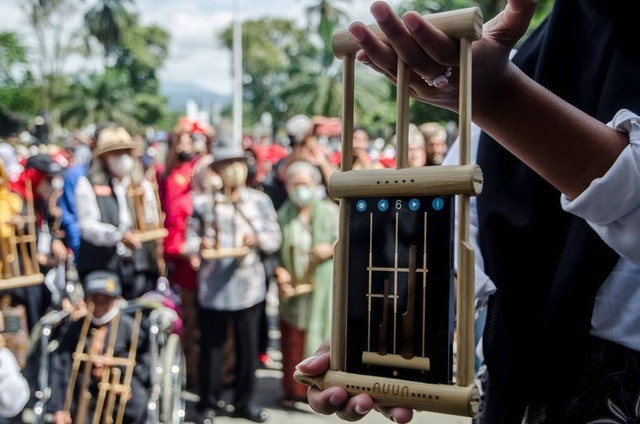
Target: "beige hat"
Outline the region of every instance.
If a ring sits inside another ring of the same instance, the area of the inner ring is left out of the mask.
[[[133,150],[135,147],[131,136],[124,128],[121,127],[117,128],[105,128],[100,133],[96,145],[95,155],[100,156],[106,153],[121,150]]]

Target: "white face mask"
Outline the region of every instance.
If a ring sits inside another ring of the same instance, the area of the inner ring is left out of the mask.
[[[107,165],[110,171],[113,175],[117,177],[121,177],[130,174],[134,167],[134,160],[130,155],[126,154],[122,154],[117,156],[107,156]]]
[[[112,320],[120,311],[120,305],[116,302],[111,309],[100,318],[93,316],[91,317],[91,321],[94,326],[100,327],[106,324]]]
[[[228,188],[235,188],[240,187],[245,185],[247,177],[248,171],[247,165],[243,162],[237,161],[239,162],[233,162],[219,169],[218,172],[224,186]]]
[[[292,202],[296,205],[300,207],[308,205],[315,197],[315,192],[314,188],[306,186],[297,187],[289,193],[289,197]]]

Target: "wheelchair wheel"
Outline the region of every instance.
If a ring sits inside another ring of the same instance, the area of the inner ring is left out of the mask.
[[[161,400],[161,407],[162,423],[178,424],[184,422],[186,403],[182,396],[186,386],[186,369],[185,358],[182,350],[179,336],[175,334],[171,334],[168,338],[162,354],[162,364],[163,368]]]

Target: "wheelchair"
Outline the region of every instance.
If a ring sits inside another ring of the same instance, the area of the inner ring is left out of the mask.
[[[180,328],[181,322],[177,312],[177,296],[172,292],[166,279],[160,277],[156,285],[156,289],[133,301],[123,301],[121,313],[133,316],[140,310],[142,318],[140,328],[149,339],[149,369],[150,373],[149,392],[149,400],[147,404],[147,423],[179,424],[184,422],[186,402],[182,395],[186,388],[186,367],[180,337],[175,330]],[[47,402],[52,394],[48,379],[49,367],[49,356],[57,347],[56,333],[69,322],[69,313],[63,310],[54,309],[43,316],[32,332],[28,376],[34,393],[31,410],[23,415],[23,422],[32,422],[37,424],[51,422],[51,411],[47,411]]]

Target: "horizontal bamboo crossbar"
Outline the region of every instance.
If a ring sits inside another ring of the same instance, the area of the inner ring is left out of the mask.
[[[168,230],[164,228],[160,228],[151,230],[143,231],[136,231],[135,234],[141,243],[166,238],[168,234]]]
[[[327,388],[336,386],[344,388],[351,396],[365,392],[380,406],[395,406],[400,405],[420,411],[426,410],[433,412],[463,416],[476,416],[479,405],[479,391],[475,385],[465,386],[426,383],[349,373],[338,371],[329,371],[320,376],[308,376],[297,371],[294,375],[295,379],[303,384],[323,390]]]
[[[6,290],[24,287],[40,284],[44,281],[44,275],[40,273],[24,276],[18,276],[5,279],[0,279],[0,290]]]
[[[469,195],[477,195],[481,193],[483,180],[482,173],[479,166],[470,163],[470,165],[448,166],[439,166],[415,168],[362,170],[332,173],[328,186],[331,197],[335,199],[354,197],[405,196],[450,195],[462,194]]]
[[[250,250],[247,246],[243,247],[232,247],[228,248],[208,249],[203,249],[201,252],[201,257],[207,260],[225,258],[237,258],[246,256]]]
[[[479,40],[482,36],[482,31],[483,17],[480,9],[476,7],[469,8],[422,16],[437,28],[445,33],[450,37],[456,39],[466,38],[472,40]],[[352,55],[359,50],[360,47],[348,30],[341,30],[335,32],[332,38],[332,48],[336,57],[340,59],[345,56]],[[388,44],[388,40],[386,36],[377,25],[373,24],[368,26],[382,41]]]

